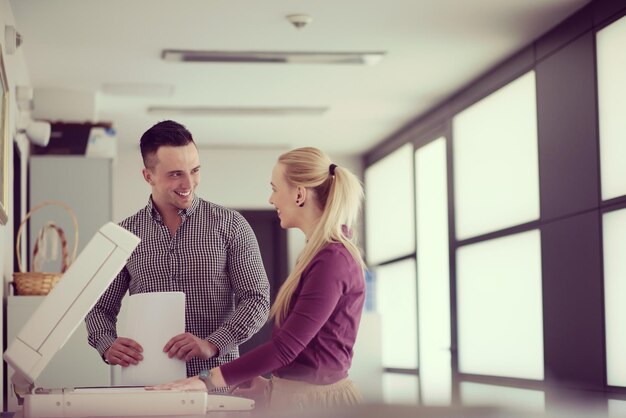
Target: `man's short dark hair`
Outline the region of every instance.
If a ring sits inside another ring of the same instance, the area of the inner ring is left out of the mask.
[[[193,138],[190,132],[181,124],[171,120],[166,120],[157,123],[147,130],[142,136],[140,140],[140,148],[145,168],[152,168],[156,163],[155,157],[156,153],[161,146],[185,146],[194,142]]]

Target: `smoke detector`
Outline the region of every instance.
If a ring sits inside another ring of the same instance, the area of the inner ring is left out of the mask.
[[[286,16],[286,19],[297,29],[301,29],[308,25],[308,24],[312,22],[312,17],[306,14],[291,14]]]

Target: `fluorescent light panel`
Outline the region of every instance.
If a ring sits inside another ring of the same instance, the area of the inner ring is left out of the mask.
[[[243,63],[275,63],[298,64],[342,64],[375,65],[386,53],[379,51],[357,52],[293,52],[271,51],[243,51],[239,52],[231,51],[174,50],[165,49],[162,53],[162,58],[167,61],[200,62]]]
[[[102,92],[109,95],[119,96],[140,97],[169,97],[173,95],[174,90],[174,86],[170,84],[142,83],[106,83],[102,85]]]
[[[305,106],[297,107],[200,107],[188,107],[182,106],[178,107],[168,106],[153,106],[148,108],[148,113],[160,115],[195,116],[318,116],[324,114],[328,109],[328,107],[309,107]]]

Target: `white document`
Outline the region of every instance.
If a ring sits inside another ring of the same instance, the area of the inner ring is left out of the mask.
[[[145,386],[165,383],[175,380],[186,378],[186,362],[176,358],[168,358],[167,353],[163,352],[163,347],[172,337],[185,332],[185,297],[183,292],[154,292],[137,294],[129,297],[128,311],[125,332],[119,335],[136,340],[143,348],[143,360],[136,365],[131,365],[122,368],[121,379],[122,385],[131,386]]]

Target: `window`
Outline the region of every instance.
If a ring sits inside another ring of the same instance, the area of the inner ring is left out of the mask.
[[[460,387],[462,404],[467,406],[476,405],[481,406],[488,405],[505,407],[517,411],[525,411],[541,413],[543,415],[545,408],[545,394],[541,391],[475,383],[473,382],[462,382]],[[506,412],[501,415],[506,416]]]
[[[446,405],[451,403],[451,381],[452,377],[451,364],[450,294],[448,218],[446,139],[441,137],[416,150],[415,155],[416,194],[417,280],[418,285],[420,380],[422,403],[429,405]]]
[[[626,386],[626,344],[626,329],[624,325],[626,317],[626,305],[623,300],[626,293],[626,259],[623,254],[626,246],[626,208],[603,214],[603,224],[604,280],[605,312],[606,349],[607,359],[607,384],[614,386]]]
[[[525,232],[461,247],[457,251],[457,306],[459,370],[463,373],[542,380],[544,376],[543,361],[543,326],[541,256],[540,234],[538,230]]]
[[[368,262],[371,265],[410,254],[415,251],[414,222],[413,170],[413,148],[411,144],[407,144],[400,148],[366,169],[365,173],[366,195],[366,251]]]
[[[626,43],[626,16],[596,33],[598,96],[599,132],[600,138],[601,188],[603,201],[626,194],[626,166],[624,162],[626,158],[626,124],[624,124],[624,111],[626,104],[626,55],[623,51]]]
[[[453,120],[453,134],[456,235],[459,240],[465,239],[538,219],[539,215],[539,186],[535,76],[534,72],[530,72],[516,80],[458,114]]]
[[[383,367],[388,368],[417,369],[418,365],[417,346],[416,278],[416,268],[414,259],[406,259],[401,261],[377,267],[375,269],[377,291],[376,296],[378,311],[381,315]]]

